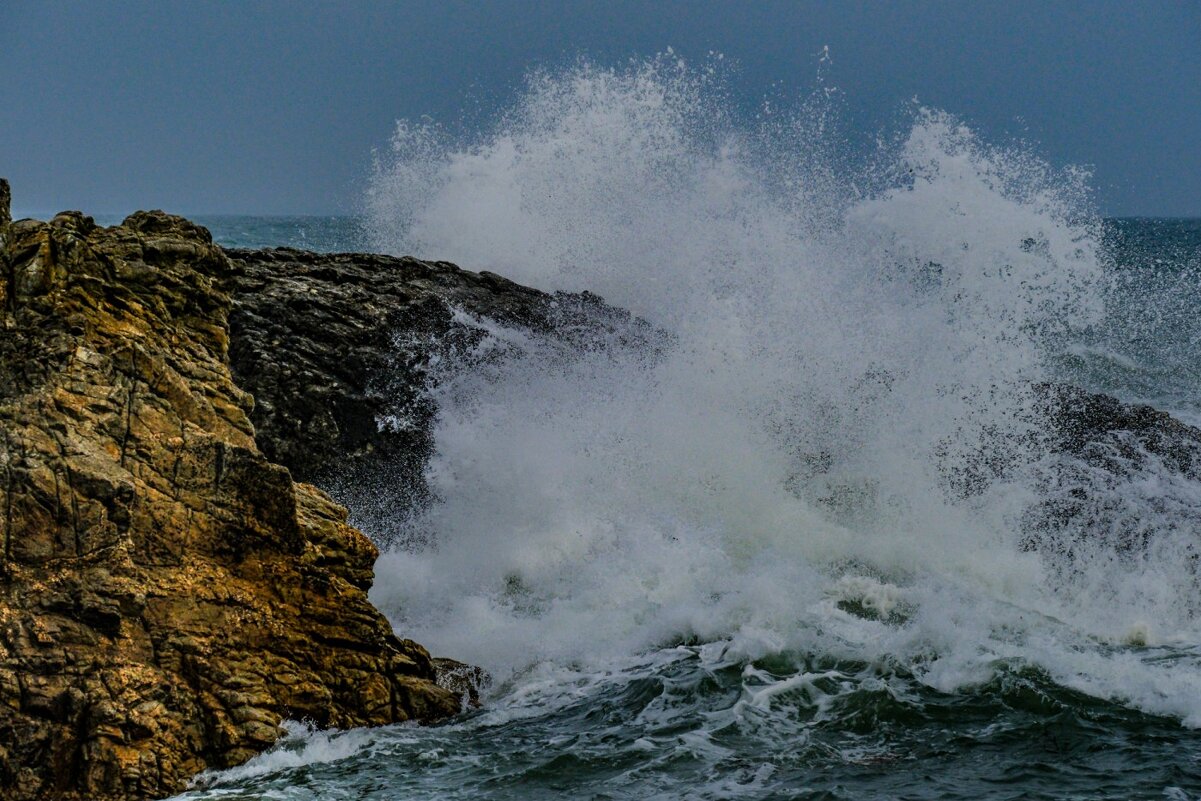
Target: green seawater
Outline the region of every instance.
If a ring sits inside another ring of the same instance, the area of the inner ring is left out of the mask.
[[[654,653],[614,669],[590,673],[542,669],[497,689],[487,707],[447,724],[424,729],[404,726],[341,733],[309,732],[298,726],[274,751],[237,770],[202,779],[214,785],[182,796],[188,799],[582,799],[1078,799],[1195,798],[1201,791],[1201,734],[1173,719],[1144,714],[1058,685],[1034,668],[999,664],[994,678],[970,690],[942,694],[890,666],[843,663],[788,653],[753,662],[726,661],[697,646],[681,646]],[[1160,651],[1145,658],[1201,663],[1197,651]]]

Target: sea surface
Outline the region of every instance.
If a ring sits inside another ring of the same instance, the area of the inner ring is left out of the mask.
[[[495,677],[481,708],[442,725],[327,732],[293,721],[278,747],[240,767],[201,775],[184,799],[1201,799],[1201,484],[1142,454],[1113,475],[1049,449],[1029,393],[1037,381],[1066,381],[1201,423],[1201,219],[1103,219],[1093,209],[1085,173],[1049,166],[1025,146],[992,143],[949,114],[921,108],[869,158],[848,158],[828,107],[808,103],[790,115],[747,121],[732,113],[709,73],[656,60],[613,71],[586,66],[532,80],[523,100],[469,143],[431,126],[402,124],[376,170],[361,218],[200,218],[223,245],[404,252],[495,271],[547,291],[589,289],[651,321],[664,335],[649,351],[619,339],[579,354],[483,319],[486,370],[431,366],[426,390],[439,402],[429,507],[355,522],[382,544],[373,599],[401,632],[439,653],[483,666]],[[1048,520],[1036,511],[1068,497],[1075,512]],[[1005,466],[980,477],[979,464],[997,453]],[[406,424],[401,406],[385,425]]]

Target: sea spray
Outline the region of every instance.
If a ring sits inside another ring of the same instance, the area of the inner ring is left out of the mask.
[[[1141,250],[1098,229],[1081,172],[1053,170],[1024,148],[989,146],[951,115],[914,107],[906,126],[857,167],[824,91],[795,111],[748,120],[729,104],[719,70],[681,66],[675,55],[613,71],[588,65],[532,78],[527,94],[490,132],[464,144],[432,126],[400,126],[394,151],[381,155],[371,197],[375,245],[499,271],[546,289],[590,289],[635,310],[656,327],[582,347],[456,312],[481,338],[435,344],[426,389],[438,403],[437,448],[426,473],[434,502],[411,510],[382,476],[374,492],[397,499],[394,517],[357,520],[367,531],[395,535],[378,564],[375,596],[405,635],[490,668],[498,679],[483,709],[444,726],[329,733],[294,727],[277,749],[236,770],[208,776],[198,798],[614,798],[989,798],[1004,794],[1052,798],[1192,798],[1201,788],[1201,699],[1195,540],[1201,509],[1196,478],[1120,435],[1081,453],[1057,447],[1041,382],[1063,380],[1119,392],[1094,365],[1117,364],[1150,399],[1189,395],[1190,273],[1197,266],[1187,236],[1158,239],[1161,226],[1121,223],[1132,237],[1153,235]]]
[[[1083,172],[1049,168],[1026,149],[992,147],[945,112],[913,109],[910,130],[854,170],[829,139],[829,109],[812,100],[796,115],[746,123],[721,91],[721,74],[663,58],[618,70],[582,64],[563,73],[534,75],[522,100],[487,134],[468,144],[443,141],[438,128],[400,125],[392,153],[379,161],[370,199],[376,246],[493,270],[544,289],[593,290],[670,334],[672,346],[655,358],[591,353],[564,364],[532,341],[496,374],[447,373],[431,386],[441,408],[428,478],[437,501],[412,521],[416,547],[382,555],[374,598],[411,636],[507,676],[544,660],[584,665],[679,642],[719,642],[750,660],[786,650],[862,661],[893,660],[946,693],[980,684],[1012,660],[1037,666],[1070,686],[1201,723],[1201,677],[1191,665],[1149,662],[1107,648],[1154,620],[1165,638],[1193,637],[1194,574],[1176,561],[1184,533],[1170,531],[1144,561],[1114,569],[1116,543],[1104,539],[1070,567],[1033,549],[1021,530],[1025,513],[1039,498],[1038,467],[1047,456],[1031,386],[1054,377],[1054,359],[1103,314],[1105,272]],[[875,582],[906,602],[905,616],[864,615],[862,604],[839,602],[849,579]]]

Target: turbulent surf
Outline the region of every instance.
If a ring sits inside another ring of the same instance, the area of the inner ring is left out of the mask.
[[[471,370],[432,364],[426,389],[439,408],[426,476],[432,501],[416,510],[398,500],[388,520],[357,519],[364,531],[388,532],[372,598],[403,634],[494,675],[482,709],[445,726],[330,733],[295,726],[278,748],[238,769],[207,777],[187,798],[1073,798],[1190,797],[1201,791],[1201,603],[1198,564],[1199,477],[1138,448],[1076,452],[1059,447],[1046,411],[1046,387],[1070,384],[1150,403],[1196,420],[1196,224],[1103,221],[1091,207],[1085,172],[1051,167],[1024,145],[993,144],[949,113],[915,106],[902,129],[866,147],[842,137],[837,96],[826,86],[795,109],[748,112],[731,101],[719,59],[694,68],[669,55],[613,70],[588,64],[531,77],[521,99],[482,133],[464,137],[430,124],[402,124],[378,160],[366,203],[365,246],[488,270],[544,290],[590,291],[646,320],[656,335],[603,340],[567,353],[548,338],[488,321]],[[405,425],[402,408],[380,425]]]

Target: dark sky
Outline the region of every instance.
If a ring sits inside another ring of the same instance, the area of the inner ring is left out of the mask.
[[[778,82],[798,97],[813,87],[817,52],[829,44],[835,64],[828,81],[843,90],[849,121],[866,136],[888,125],[911,98],[959,114],[992,141],[1022,136],[1056,165],[1090,165],[1102,210],[1115,215],[1201,215],[1201,1],[1184,2],[828,2],[532,2],[166,2],[82,3],[0,0],[0,174],[12,179],[18,215],[79,207],[91,213],[121,213],[158,206],[182,213],[335,213],[357,211],[373,149],[386,144],[398,117],[458,121],[465,107],[478,117],[513,95],[529,67],[567,64],[582,52],[601,64],[654,54],[668,47],[695,61],[714,49],[740,64],[732,88],[752,108]]]

